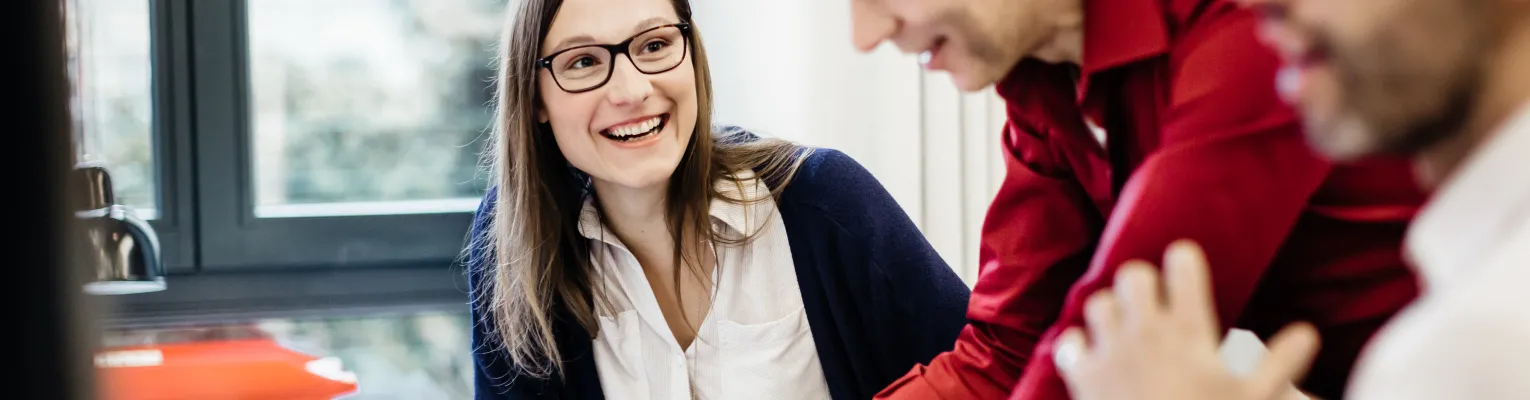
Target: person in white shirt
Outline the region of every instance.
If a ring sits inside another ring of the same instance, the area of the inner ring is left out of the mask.
[[[1285,55],[1290,65],[1277,80],[1284,94],[1301,106],[1315,148],[1338,160],[1385,154],[1414,156],[1419,178],[1438,190],[1410,229],[1405,252],[1421,276],[1422,295],[1368,344],[1347,389],[1346,398],[1368,400],[1447,399],[1530,399],[1530,230],[1530,0],[1247,0],[1267,15],[1264,38]],[[1132,399],[1269,399],[1292,394],[1288,386],[1302,371],[1319,341],[1310,327],[1296,325],[1270,339],[1270,352],[1253,374],[1237,377],[1215,359],[1220,328],[1211,317],[1205,262],[1195,245],[1181,242],[1166,252],[1163,290],[1156,271],[1146,261],[1121,270],[1113,289],[1101,290],[1090,300],[1088,329],[1070,331],[1067,349],[1055,357],[1076,399],[1087,400]]]
[[[473,325],[475,399],[865,399],[950,346],[964,327],[969,291],[878,181],[848,156],[830,149],[814,149],[711,124],[711,82],[699,28],[685,0],[524,0],[512,2],[500,55],[493,145],[488,151],[493,183],[477,213],[466,255]],[[792,50],[766,46],[754,49],[768,56],[793,57]]]

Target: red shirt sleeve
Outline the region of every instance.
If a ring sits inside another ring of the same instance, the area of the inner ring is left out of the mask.
[[[1193,44],[1175,75],[1179,77],[1172,88],[1170,113],[1163,127],[1164,148],[1147,158],[1124,187],[1087,272],[1070,290],[1058,321],[1043,336],[1012,399],[1064,399],[1069,398],[1052,361],[1053,342],[1064,327],[1083,325],[1082,304],[1089,294],[1111,285],[1115,271],[1126,261],[1139,258],[1159,264],[1167,244],[1183,237],[1199,241],[1206,250],[1210,265],[1218,316],[1225,327],[1234,323],[1310,199],[1332,167],[1305,144],[1298,116],[1280,101],[1273,89],[1273,78],[1280,62],[1254,39],[1252,20],[1227,27],[1232,33],[1207,36],[1202,42]]]
[[[969,324],[965,327],[952,350],[938,355],[926,366],[919,366],[877,395],[880,399],[1002,399],[1008,396],[1042,333],[1056,318],[1068,289],[1084,270],[1087,255],[1101,221],[1086,195],[1071,181],[1038,173],[1014,155],[1006,158],[1007,176],[985,219],[980,259],[982,263],[980,276],[974,288],[967,313]]]
[[[967,313],[969,324],[962,332],[952,350],[937,356],[927,365],[918,366],[877,395],[881,399],[1002,399],[1009,395],[1041,334],[1055,321],[1069,287],[1082,274],[1104,222],[1098,207],[1074,176],[1074,169],[1092,167],[1086,160],[1070,158],[1077,146],[1100,147],[1094,142],[1068,142],[1045,127],[1029,123],[1015,104],[1069,104],[1073,102],[1069,71],[1036,62],[1023,62],[1012,74],[1027,77],[1027,89],[1013,95],[1030,97],[1025,101],[1011,102],[1004,137],[1006,176],[985,217],[980,252],[980,276],[972,294]]]

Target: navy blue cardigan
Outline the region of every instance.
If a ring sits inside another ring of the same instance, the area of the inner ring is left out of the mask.
[[[777,202],[786,229],[807,318],[831,395],[836,399],[868,399],[914,367],[951,348],[963,326],[970,291],[939,256],[903,210],[871,174],[851,158],[834,150],[818,149],[808,156]],[[480,276],[493,256],[489,247],[480,244],[492,215],[495,191],[491,189],[476,214],[468,257],[469,280],[471,286],[476,399],[604,399],[593,356],[590,334],[566,314],[555,319],[555,337],[563,359],[565,378],[535,379],[519,375],[498,341],[481,291],[488,289]]]

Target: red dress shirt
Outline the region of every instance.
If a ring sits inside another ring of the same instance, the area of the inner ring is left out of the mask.
[[[1068,396],[1051,360],[1053,342],[1064,327],[1082,325],[1081,303],[1091,292],[1110,285],[1116,268],[1132,258],[1159,262],[1166,246],[1175,239],[1192,238],[1204,245],[1210,261],[1218,314],[1224,326],[1246,328],[1265,338],[1287,323],[1303,319],[1317,325],[1325,343],[1302,388],[1325,398],[1339,398],[1359,349],[1388,318],[1417,295],[1416,280],[1400,258],[1405,227],[1424,199],[1405,161],[1383,160],[1332,165],[1306,147],[1299,118],[1274,91],[1274,78],[1281,61],[1256,39],[1257,15],[1223,0],[1085,0],[1084,53],[1079,67],[1023,60],[997,87],[1007,104],[1008,119],[1004,135],[1007,175],[983,225],[980,274],[969,305],[969,323],[952,349],[894,382],[877,398],[922,399],[1064,399]],[[1107,131],[1103,147],[1086,125],[1086,118]]]

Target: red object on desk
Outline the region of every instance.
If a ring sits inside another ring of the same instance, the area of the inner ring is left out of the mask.
[[[277,400],[327,400],[357,391],[356,375],[344,371],[339,359],[314,357],[291,350],[270,339],[196,342],[108,349],[98,352],[95,359],[99,378],[101,398],[111,400],[201,400],[206,399]]]

